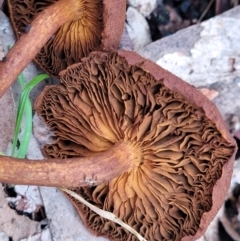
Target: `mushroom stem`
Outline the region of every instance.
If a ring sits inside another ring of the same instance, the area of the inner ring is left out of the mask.
[[[11,183],[23,185],[56,186],[54,187],[73,187],[98,185],[102,183],[107,182],[120,175],[135,168],[140,164],[141,158],[140,150],[127,142],[119,142],[109,150],[90,157],[86,157],[67,159],[47,159],[40,161],[1,156],[0,159],[0,182],[7,183]]]
[[[27,65],[36,55],[40,50],[45,43],[49,40],[58,29],[62,25],[67,22],[81,18],[84,10],[82,9],[81,4],[82,1],[76,0],[59,0],[38,14],[38,15],[27,29],[25,34],[19,39],[13,47],[7,54],[2,62],[0,62],[0,96],[1,98],[4,94],[14,82],[17,78],[17,77],[23,70]]]

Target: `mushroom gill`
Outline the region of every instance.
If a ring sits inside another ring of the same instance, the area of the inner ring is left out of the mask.
[[[35,60],[40,66],[44,70],[52,75],[57,76],[59,72],[68,66],[79,61],[84,57],[88,55],[92,50],[96,50],[101,45],[101,36],[103,29],[102,13],[103,13],[103,0],[78,0],[82,12],[77,20],[67,22],[59,28],[42,48],[35,58]],[[32,21],[39,13],[58,0],[26,0],[8,0],[9,11],[12,24],[17,38],[19,38],[29,30],[30,30]],[[44,23],[48,25],[52,23]]]
[[[145,60],[134,53],[120,51],[107,54],[98,52],[93,53],[81,63],[75,64],[60,73],[61,79],[61,84],[49,87],[41,94],[35,105],[36,111],[43,121],[54,134],[54,142],[43,147],[43,152],[47,158],[72,158],[78,156],[91,156],[109,149],[116,143],[122,141],[132,146],[139,151],[140,161],[136,167],[105,183],[95,186],[73,188],[73,190],[83,196],[86,200],[100,208],[112,212],[148,240],[153,241],[178,240],[194,240],[202,234],[220,207],[229,184],[235,149],[235,143],[228,132],[218,111],[215,106],[193,87],[153,63]],[[132,241],[137,240],[135,236],[116,224],[97,215],[87,207],[69,196],[85,223],[94,234],[105,236],[111,240]]]
[[[59,72],[68,66],[81,60],[81,58],[86,57],[93,50],[97,50],[108,51],[116,49],[119,45],[124,26],[126,4],[126,0],[40,0],[7,0],[8,4],[11,21],[16,34],[19,39],[5,57],[3,62],[0,61],[0,97],[2,96],[29,62],[33,59],[38,63],[43,70],[53,76],[58,76]]]

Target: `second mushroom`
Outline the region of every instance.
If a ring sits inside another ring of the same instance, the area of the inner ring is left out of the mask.
[[[70,65],[80,61],[82,57],[87,57],[90,52],[94,50],[100,50],[107,51],[115,49],[118,47],[124,27],[126,0],[113,0],[109,1],[103,0],[45,0],[41,1],[37,0],[5,0],[8,4],[8,10],[10,14],[10,18],[16,35],[19,39],[0,64],[0,97],[4,94],[28,63],[33,59],[38,63],[41,68],[52,76],[58,76],[59,72]]]

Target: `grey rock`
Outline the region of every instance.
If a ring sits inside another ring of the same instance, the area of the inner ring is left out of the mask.
[[[157,4],[157,0],[128,0],[128,4],[133,7],[137,9],[142,15],[146,17],[147,16],[153,11]]]
[[[0,232],[0,240],[3,241],[9,241],[9,237],[3,232]]]
[[[133,44],[135,52],[136,51],[138,51],[147,45],[151,42],[150,30],[147,22],[143,15],[139,13],[136,9],[132,7],[128,7],[126,15],[126,22],[127,20],[126,27],[127,31],[131,40]]]

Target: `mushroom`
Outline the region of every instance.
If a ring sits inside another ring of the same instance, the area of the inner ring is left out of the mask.
[[[57,85],[46,87],[35,103],[37,114],[50,133],[51,142],[43,143],[42,151],[48,159],[38,162],[0,157],[0,181],[9,182],[72,187],[74,191],[80,194],[89,202],[100,208],[113,213],[147,239],[153,241],[157,240],[194,241],[203,233],[223,202],[230,181],[236,148],[235,142],[228,131],[223,120],[214,104],[193,87],[162,68],[132,52],[120,51],[110,53],[94,52],[80,63],[72,65],[60,73],[61,83]],[[77,209],[85,224],[94,234],[105,236],[112,240],[137,240],[133,235],[116,224],[99,216],[72,197],[69,197]]]
[[[103,0],[50,0],[46,1],[26,0],[8,0],[8,4],[11,20],[16,34],[19,39],[0,64],[0,98],[15,80],[19,74],[34,57],[36,61],[44,71],[53,76],[58,76],[59,72],[68,66],[81,60],[81,58],[86,57],[93,50],[99,50],[108,51],[118,47],[123,30],[125,17],[126,0],[113,0],[109,1]]]

